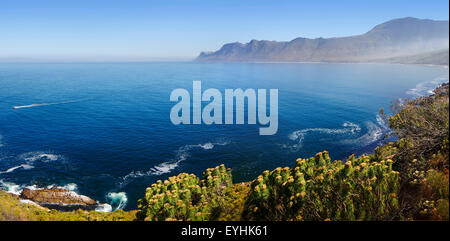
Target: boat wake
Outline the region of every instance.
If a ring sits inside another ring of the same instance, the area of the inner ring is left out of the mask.
[[[73,100],[57,102],[43,103],[33,104],[17,106],[13,106],[14,109],[28,108],[42,106],[57,105],[61,104],[74,103],[84,101],[88,99],[79,99],[77,100]]]

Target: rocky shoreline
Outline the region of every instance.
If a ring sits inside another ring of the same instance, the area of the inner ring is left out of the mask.
[[[9,195],[16,197],[22,202],[34,204],[36,206],[46,209],[52,209],[66,212],[80,210],[93,211],[100,208],[104,205],[87,196],[78,194],[76,192],[61,188],[57,187],[41,189],[34,189],[24,188],[20,194],[20,195],[9,193]]]

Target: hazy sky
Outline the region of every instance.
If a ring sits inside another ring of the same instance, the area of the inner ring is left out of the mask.
[[[38,0],[0,0],[0,59],[56,59],[79,60],[170,60],[194,58],[202,51],[218,50],[222,44],[230,42],[247,42],[253,39],[275,40],[284,41],[299,37],[338,37],[365,33],[376,25],[391,19],[409,16],[439,20],[449,20],[449,0],[330,0],[271,0],[226,0],[222,1],[206,0],[162,0],[158,1],[146,0],[103,0]]]

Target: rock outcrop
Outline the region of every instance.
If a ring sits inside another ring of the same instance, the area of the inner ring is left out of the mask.
[[[40,204],[42,203],[46,204],[69,205],[82,205],[86,206],[91,205],[96,205],[97,203],[96,201],[86,196],[77,194],[75,192],[64,189],[57,188],[33,190],[25,188],[22,192],[20,196],[21,199],[27,199]]]

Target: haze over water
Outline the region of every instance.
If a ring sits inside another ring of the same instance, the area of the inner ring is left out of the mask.
[[[27,186],[44,187],[51,185],[63,186],[117,208],[136,209],[136,201],[153,182],[184,172],[200,175],[206,169],[223,163],[232,169],[235,182],[251,180],[267,169],[293,165],[295,159],[309,157],[320,151],[328,150],[333,159],[344,159],[352,153],[360,154],[369,151],[382,142],[382,136],[389,130],[377,114],[380,108],[388,109],[390,102],[399,98],[426,95],[440,83],[448,81],[448,69],[430,66],[374,64],[268,64],[246,63],[68,63],[0,64],[0,185],[16,192]],[[279,89],[279,125],[277,134],[272,136],[259,136],[259,125],[173,125],[170,120],[170,110],[175,103],[169,101],[170,92],[178,87],[192,91],[192,80],[202,80],[202,89],[215,88],[223,92],[227,88]]]

